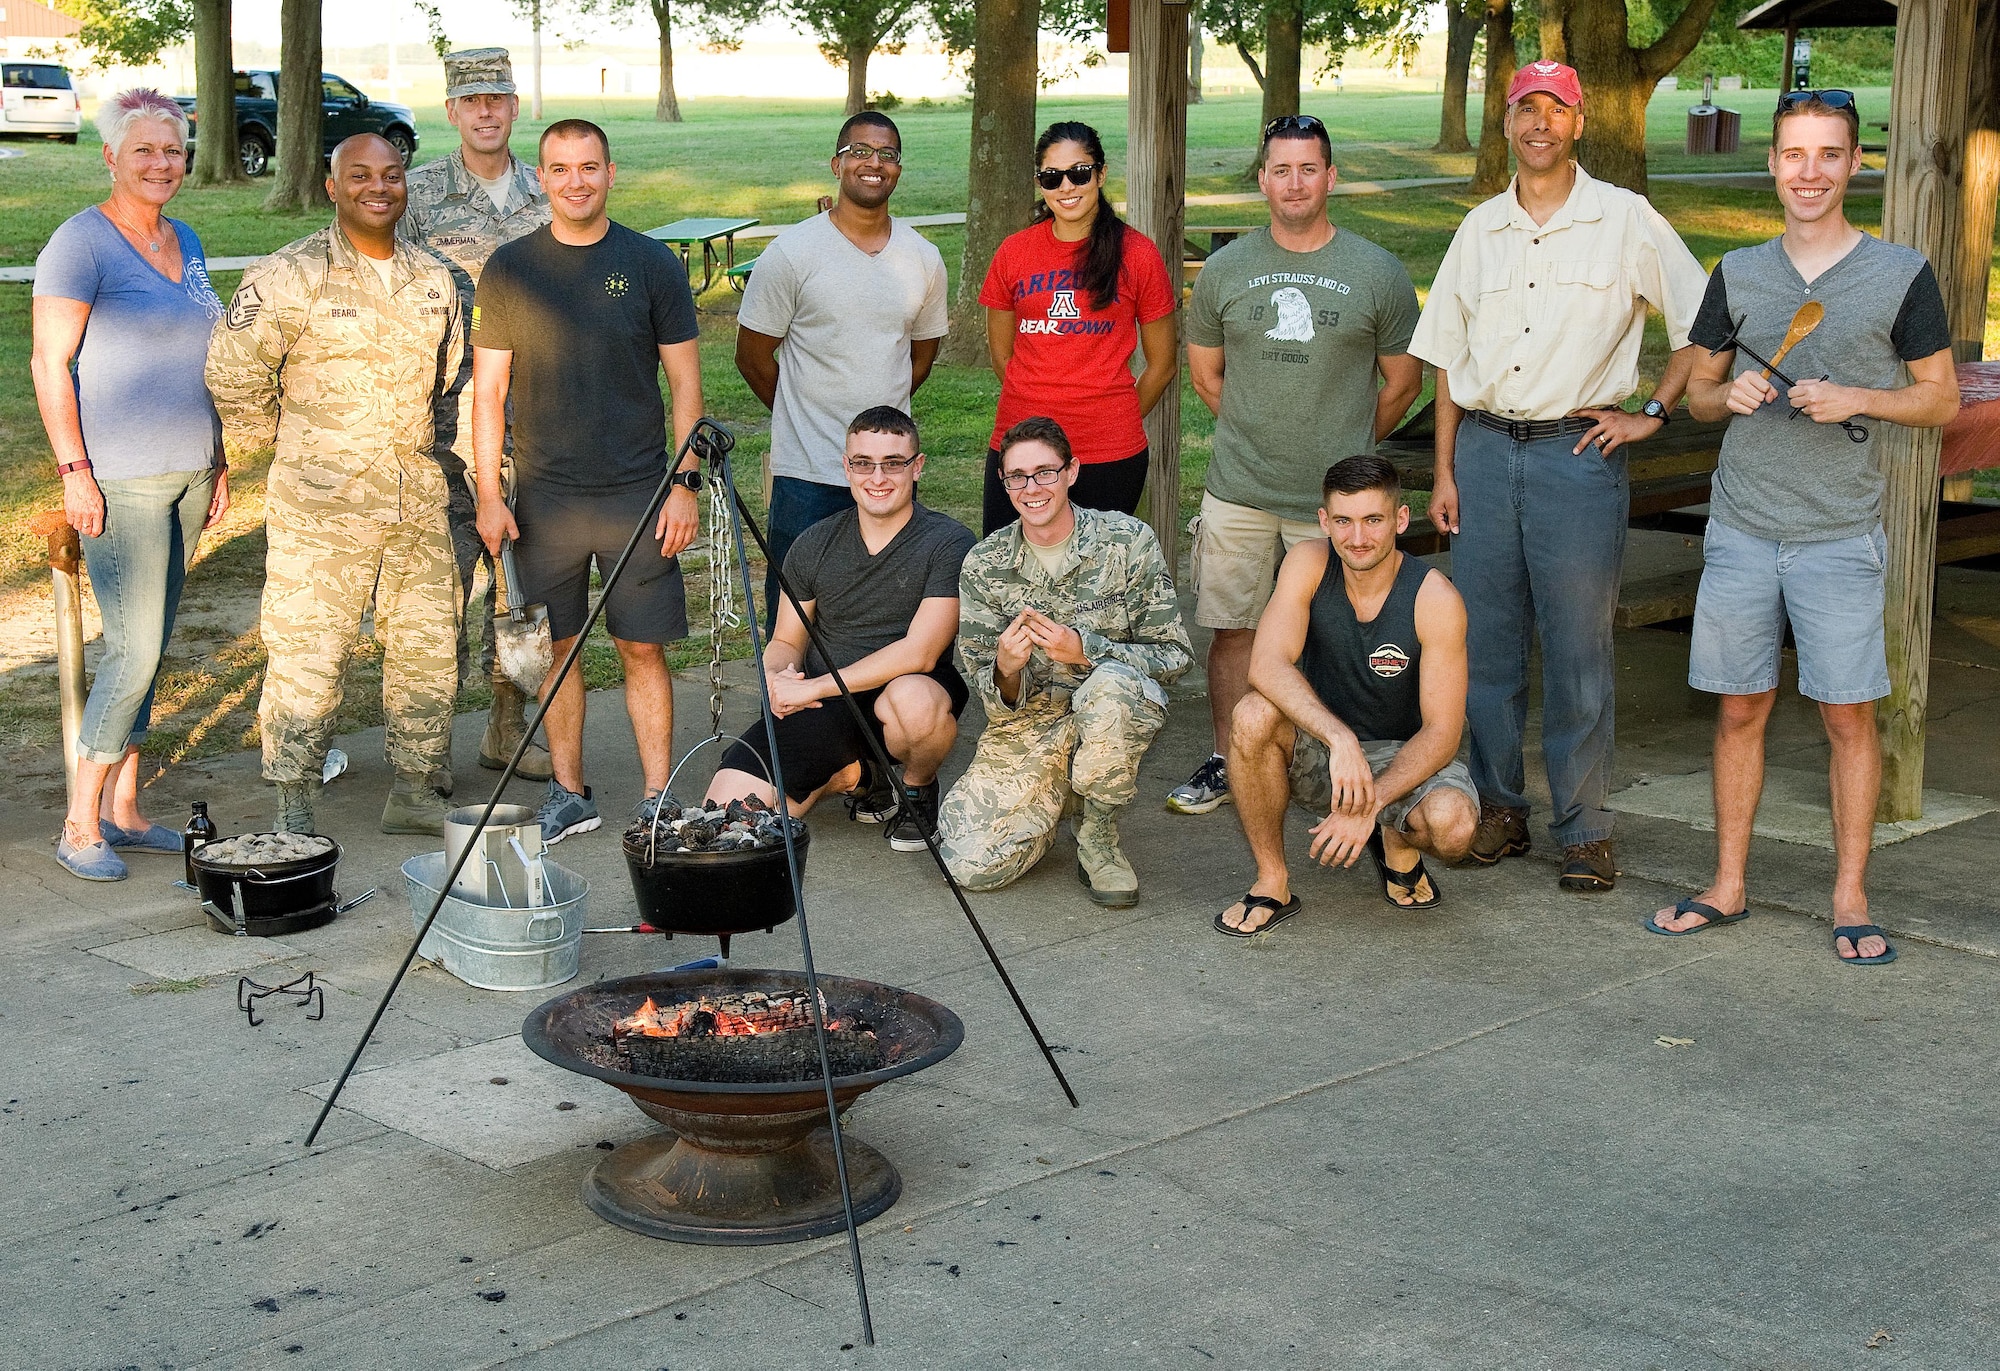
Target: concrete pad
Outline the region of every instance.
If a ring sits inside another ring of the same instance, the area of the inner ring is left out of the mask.
[[[1833,850],[1833,835],[1826,773],[1767,766],[1763,793],[1753,830],[1756,837]],[[1634,783],[1612,795],[1606,804],[1614,811],[1675,820],[1707,832],[1715,831],[1712,770],[1670,775],[1641,775]],[[1923,816],[1918,819],[1874,826],[1873,847],[1879,849],[2000,810],[2000,801],[1927,789],[1923,793]]]
[[[288,960],[302,955],[300,949],[275,938],[241,937],[219,933],[206,924],[179,928],[88,949],[91,954],[161,979],[186,980],[245,972],[268,963]]]
[[[616,1088],[549,1064],[530,1051],[518,1035],[371,1070],[356,1071],[341,1096],[340,1107],[491,1168],[506,1170],[546,1156],[594,1146],[600,1140],[622,1141],[656,1129]],[[304,1088],[304,1093],[323,1102],[333,1086],[331,1080]]]

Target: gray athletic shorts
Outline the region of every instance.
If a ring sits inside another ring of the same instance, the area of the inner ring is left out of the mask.
[[[1330,755],[1326,745],[1315,736],[1298,729],[1289,769],[1292,803],[1322,819],[1331,811],[1332,791],[1329,773]],[[1381,811],[1380,823],[1399,832],[1405,832],[1408,813],[1432,793],[1440,789],[1459,791],[1478,810],[1478,794],[1465,763],[1456,758]],[[1361,747],[1375,777],[1383,774],[1405,743],[1398,741],[1361,741]]]

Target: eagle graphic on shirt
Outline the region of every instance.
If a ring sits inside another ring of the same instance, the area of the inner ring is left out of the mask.
[[[1267,340],[1306,342],[1312,341],[1315,336],[1312,308],[1306,296],[1297,287],[1285,286],[1274,291],[1270,299],[1278,314],[1277,324],[1265,333]]]

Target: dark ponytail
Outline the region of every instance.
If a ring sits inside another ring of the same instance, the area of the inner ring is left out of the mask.
[[[1100,186],[1100,200],[1087,242],[1078,283],[1090,296],[1094,310],[1107,310],[1116,300],[1124,250],[1125,226]],[[1035,149],[1035,165],[1038,170],[1048,149],[1059,142],[1074,142],[1084,146],[1094,164],[1101,172],[1107,164],[1101,140],[1095,128],[1078,121],[1064,121],[1051,124],[1038,138]],[[1045,201],[1038,197],[1030,223],[1040,222],[1053,217]]]

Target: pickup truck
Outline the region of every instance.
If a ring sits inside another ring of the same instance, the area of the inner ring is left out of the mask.
[[[418,145],[415,114],[409,107],[374,100],[338,75],[323,72],[323,154],[328,154],[346,137],[365,132],[380,133],[402,156],[407,167],[413,159]],[[241,168],[253,178],[264,174],[276,149],[278,70],[256,69],[235,71],[235,107]],[[192,164],[198,135],[196,98],[176,97],[189,118],[188,159]]]

